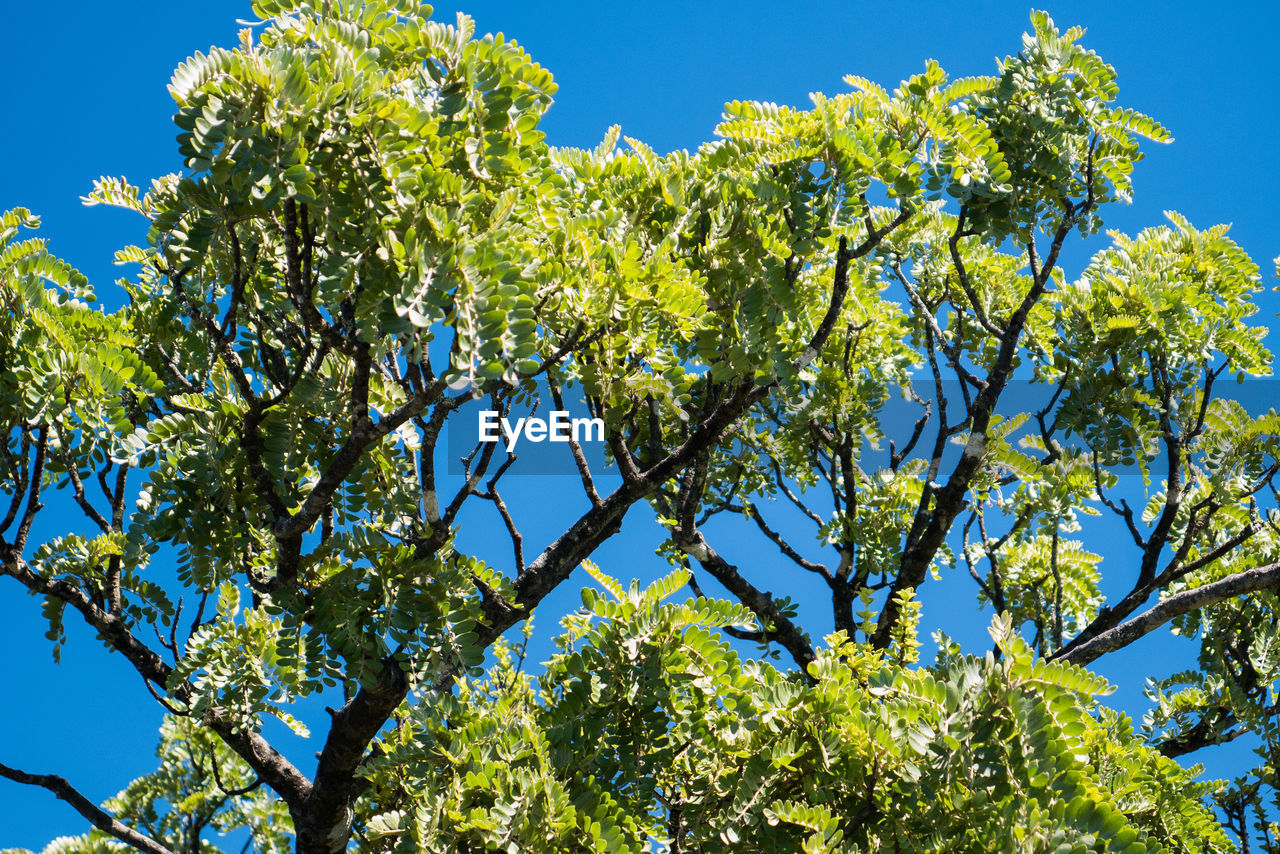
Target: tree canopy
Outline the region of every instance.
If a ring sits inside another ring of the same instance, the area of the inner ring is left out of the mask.
[[[170,82],[185,170],[142,187],[103,177],[86,200],[133,210],[147,221],[146,240],[121,250],[123,307],[104,312],[86,278],[47,251],[34,215],[18,207],[0,216],[1,574],[42,601],[56,656],[67,620],[84,621],[166,710],[156,768],[99,807],[55,774],[0,764],[0,777],[50,789],[97,828],[46,851],[214,852],[223,831],[262,851],[959,851],[1278,851],[1276,682],[1280,671],[1277,412],[1253,412],[1223,391],[1227,381],[1271,372],[1255,304],[1260,268],[1220,225],[1201,230],[1176,213],[1134,236],[1119,234],[1075,274],[1062,268],[1064,246],[1102,230],[1109,205],[1129,201],[1141,144],[1170,141],[1160,123],[1119,103],[1115,70],[1042,12],[991,77],[950,78],[935,61],[892,91],[859,76],[805,109],[736,100],[698,151],[662,154],[614,129],[593,151],[550,147],[538,126],[557,88],[517,42],[430,19],[430,8],[402,0],[326,3],[259,0],[239,46],[190,57]],[[523,462],[506,444],[480,442],[452,461],[450,444],[483,409],[506,416],[578,406],[603,424],[603,457],[572,436],[548,496],[575,518],[547,542],[534,542],[502,496]],[[1084,667],[1167,626],[1200,642],[1197,667],[1149,686],[1153,709],[1139,727],[1100,700],[1110,686]],[[917,656],[928,621],[915,590],[950,572],[971,576],[994,646],[969,650],[936,631],[931,664]],[[673,571],[649,587],[618,583],[632,568],[591,563],[637,504],[653,510],[652,545]],[[594,581],[562,623],[558,654],[531,673],[524,650],[535,608],[583,566]],[[1247,735],[1258,747],[1259,765],[1228,784],[1202,780],[1176,758]],[[796,579],[819,584],[834,632],[815,638],[800,619]],[[315,760],[289,755],[263,733],[268,716],[316,738]],[[794,578],[729,561],[725,541],[780,553]],[[472,554],[459,541],[465,507],[468,516],[503,547]],[[1126,541],[1100,545],[1095,517],[1108,518]]]

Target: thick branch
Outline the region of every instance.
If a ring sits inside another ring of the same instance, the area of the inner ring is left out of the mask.
[[[75,609],[111,648],[122,655],[145,680],[164,689],[172,671],[159,654],[133,636],[121,618],[100,608],[79,588],[64,580],[44,578],[30,568],[10,546],[3,545],[4,560],[0,571],[16,579],[33,593],[55,597]],[[215,711],[207,721],[210,727],[288,803],[300,801],[310,792],[310,783],[293,765],[256,733],[239,730],[234,720],[224,712]],[[184,703],[192,695],[190,683],[182,683],[171,690],[171,695]]]
[[[0,764],[0,775],[16,782],[46,788],[68,804],[96,827],[135,848],[150,854],[174,854],[167,847],[121,823],[96,805],[70,785],[67,780],[59,776],[32,774]]]
[[[332,724],[323,750],[320,754],[314,783],[302,809],[291,807],[299,851],[346,851],[349,832],[349,803],[356,793],[356,772],[365,755],[366,748],[405,697],[410,687],[398,661],[390,656],[382,662],[376,680],[364,685],[350,701],[332,715]]]
[[[814,651],[800,628],[782,613],[774,601],[771,593],[761,591],[744,578],[737,569],[711,548],[700,531],[688,532],[677,530],[675,534],[676,544],[687,554],[697,559],[702,566],[737,598],[757,615],[765,625],[770,638],[779,642],[789,652],[806,677],[808,665],[815,660]]]
[[[1280,562],[1234,574],[1200,587],[1174,594],[1137,617],[1099,634],[1087,642],[1064,649],[1049,658],[1084,666],[1108,653],[1124,647],[1179,616],[1243,595],[1260,591],[1280,589]]]
[[[1250,524],[1234,536],[1194,560],[1185,563],[1174,561],[1149,582],[1144,584],[1140,582],[1115,605],[1106,607],[1075,637],[1058,654],[1065,655],[1070,653],[1117,626],[1146,602],[1155,591],[1223,557],[1241,545],[1257,532],[1257,526]]]
[[[1176,758],[1196,751],[1208,746],[1229,743],[1251,732],[1249,728],[1236,726],[1237,718],[1233,713],[1219,709],[1211,709],[1192,727],[1158,744],[1158,749],[1162,755],[1172,758]],[[1272,706],[1268,711],[1274,713],[1276,707]]]

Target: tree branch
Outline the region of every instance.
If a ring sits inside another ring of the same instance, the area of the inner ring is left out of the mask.
[[[1086,642],[1065,648],[1048,658],[1080,665],[1085,665],[1108,653],[1124,647],[1179,616],[1243,595],[1264,590],[1280,590],[1280,561],[1236,574],[1202,586],[1174,594],[1137,617],[1099,634]]]
[[[700,531],[674,531],[674,540],[682,551],[698,560],[701,566],[761,619],[771,638],[778,641],[790,654],[808,680],[807,666],[816,659],[814,651],[800,628],[782,613],[773,600],[773,594],[761,591],[744,578],[737,569],[711,548]]]
[[[67,803],[97,828],[141,851],[151,854],[174,854],[169,848],[121,823],[108,813],[101,809],[70,785],[66,779],[55,775],[31,774],[0,763],[0,775],[16,782],[45,788]]]
[[[30,568],[11,545],[0,543],[0,553],[4,559],[0,571],[14,578],[31,592],[57,598],[74,608],[111,648],[122,655],[146,681],[164,689],[172,670],[157,653],[133,636],[121,618],[100,608],[78,587],[62,579],[46,579]],[[273,748],[257,733],[245,731],[224,711],[214,709],[207,721],[210,727],[289,804],[302,801],[310,791],[311,784],[290,762]],[[194,692],[189,683],[184,682],[170,690],[169,694],[185,704]]]
[[[301,809],[291,807],[299,850],[322,850],[326,844],[332,850],[345,850],[345,846],[333,849],[334,818],[339,817],[343,832],[340,838],[345,841],[350,820],[349,804],[356,791],[356,772],[365,755],[366,748],[405,697],[409,689],[408,681],[396,658],[389,656],[383,660],[376,679],[362,686],[353,698],[332,715],[332,724],[318,763],[314,782]]]
[[[898,573],[871,642],[880,649],[889,646],[893,626],[899,617],[896,594],[923,583],[932,560],[945,539],[957,515],[964,509],[969,485],[986,456],[986,433],[996,406],[1011,376],[1021,334],[1031,310],[1044,294],[1063,242],[1081,215],[1092,206],[1091,197],[1077,206],[1065,203],[1066,209],[1056,229],[1050,253],[1023,299],[999,332],[999,346],[996,358],[981,389],[971,405],[968,420],[970,437],[946,484],[933,491],[926,482],[920,511],[903,554]],[[923,497],[931,491],[934,499],[933,510],[927,512],[927,523]],[[956,244],[957,238],[954,234],[951,241],[953,255],[958,259]]]
[[[684,439],[680,445],[632,479],[626,480],[615,491],[588,510],[527,566],[525,571],[513,581],[517,601],[502,613],[486,614],[486,621],[477,628],[477,643],[484,648],[527,613],[576,569],[599,545],[618,531],[629,508],[675,475],[707,449],[714,446],[749,408],[767,397],[777,383],[744,379],[730,390]],[[884,228],[869,227],[867,237],[850,251],[843,236],[836,254],[831,300],[827,312],[805,348],[791,363],[798,370],[810,364],[827,341],[841,312],[849,286],[848,263],[871,252],[887,234],[909,219],[913,211],[904,206]],[[452,683],[453,671],[445,671],[437,681],[437,690],[446,690]]]
[[[810,561],[801,555],[778,533],[767,524],[757,508],[753,505],[728,505],[725,509],[745,515],[754,521],[764,535],[778,546],[779,550],[787,557],[803,569],[820,575],[829,583],[833,583],[834,579],[829,569],[825,565]]]

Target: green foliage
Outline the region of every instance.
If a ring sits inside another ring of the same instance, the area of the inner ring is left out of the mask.
[[[904,666],[899,659],[833,634],[810,668],[813,683],[760,662],[742,660],[713,630],[751,619],[728,602],[663,603],[685,577],[679,572],[643,591],[592,572],[605,591],[584,590],[584,609],[566,618],[562,650],[537,680],[522,672],[503,645],[487,678],[465,684],[456,697],[418,706],[398,722],[373,770],[374,790],[360,805],[372,851],[508,850],[637,852],[651,850],[855,852],[860,851],[1228,851],[1234,849],[1200,798],[1213,790],[1137,738],[1127,720],[1095,702],[1108,683],[1078,668],[1038,661],[1005,621],[992,629],[1003,655],[982,658],[944,653],[929,667]]]
[[[1280,470],[1280,417],[1220,396],[1219,376],[1267,376],[1271,359],[1254,316],[1259,269],[1221,225],[1200,231],[1179,215],[1100,251],[1073,282],[1057,264],[1067,238],[1099,231],[1107,204],[1129,200],[1140,140],[1168,141],[1158,122],[1117,104],[1116,71],[1041,13],[996,76],[951,79],[935,61],[891,91],[862,77],[804,107],[735,100],[699,149],[662,154],[613,127],[594,150],[549,147],[539,126],[557,86],[515,41],[436,21],[420,3],[258,1],[238,47],[192,56],[170,82],[185,170],[142,187],[104,176],[86,198],[142,216],[147,239],[118,253],[127,305],[105,313],[84,277],[47,252],[28,210],[0,213],[0,570],[41,598],[56,658],[68,619],[82,619],[138,672],[167,709],[157,768],[105,804],[114,818],[174,850],[214,852],[203,831],[241,830],[258,851],[380,851],[1233,851],[1210,802],[1239,838],[1272,832],[1280,646],[1273,589],[1175,609],[1198,591],[1278,563],[1280,518],[1259,505]],[[438,476],[448,419],[555,400],[572,393],[605,422],[616,492],[578,456],[585,497],[548,496],[581,515],[535,556],[502,496],[500,480],[517,459],[489,445],[466,455],[462,479]],[[1151,683],[1153,709],[1140,732],[1096,700],[1110,686],[1069,660],[1151,606],[1201,647],[1196,668]],[[930,619],[915,591],[963,560],[992,619],[996,652],[973,657],[939,634],[937,661],[919,665],[920,631]],[[720,518],[739,519],[830,590],[834,632],[814,650],[785,576],[760,558],[736,568],[712,548]],[[640,501],[652,502],[674,572],[647,588],[621,586],[589,559]],[[523,671],[526,649],[504,638],[581,565],[593,579],[537,678]],[[1224,787],[1167,756],[1245,735],[1258,743],[1259,767]],[[1085,516],[1115,513],[1140,552],[1118,596],[1106,575],[1114,549],[1092,546]],[[332,700],[313,777],[267,743],[269,716],[303,736]],[[467,502],[493,504],[513,558],[459,548]],[[85,517],[28,542],[48,490],[62,490]],[[51,843],[48,852],[116,851],[123,844],[100,831]],[[769,522],[781,504],[815,527],[811,542]],[[1119,471],[1131,465],[1144,475],[1119,499]],[[720,634],[763,645],[747,658]],[[737,603],[702,595],[715,578]],[[1025,381],[1037,403],[1007,392]],[[894,405],[914,409],[903,431]],[[774,667],[780,649],[800,666]]]

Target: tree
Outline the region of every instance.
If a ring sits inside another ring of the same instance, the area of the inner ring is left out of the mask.
[[[1116,104],[1115,71],[1042,13],[997,76],[951,80],[935,62],[891,93],[864,78],[804,109],[730,102],[714,143],[664,156],[614,130],[595,151],[549,148],[537,126],[556,86],[516,43],[436,22],[415,3],[309,4],[259,0],[264,29],[180,65],[171,85],[187,170],[140,190],[120,179],[99,180],[88,201],[129,207],[149,221],[146,246],[121,249],[119,262],[139,265],[119,312],[94,311],[90,284],[21,231],[38,223],[20,208],[0,220],[6,516],[0,522],[4,574],[44,600],[56,653],[68,609],[133,666],[168,713],[157,770],[99,809],[60,778],[0,765],[0,776],[51,789],[100,829],[62,849],[214,850],[205,829],[242,827],[260,850],[343,851],[354,840],[376,850],[648,850],[937,850],[1007,839],[1011,850],[1231,850],[1205,801],[1216,796],[1229,829],[1276,850],[1266,799],[1274,796],[1277,548],[1273,484],[1280,419],[1220,396],[1220,376],[1269,373],[1262,326],[1250,326],[1259,269],[1219,226],[1201,232],[1180,216],[1098,253],[1073,283],[1058,264],[1070,238],[1099,231],[1107,205],[1128,199],[1139,139],[1168,140],[1157,122]],[[482,409],[564,408],[577,397],[602,424],[611,470],[601,472],[579,441],[566,442],[581,484],[576,520],[535,553],[501,494],[520,461],[500,444],[479,443],[450,478],[443,432]],[[635,504],[649,504],[661,525],[653,543],[679,570],[646,593],[602,574],[536,689],[505,637],[612,536]],[[1155,708],[1143,734],[1092,699],[1105,685],[1082,666],[1167,624],[1201,639],[1200,667],[1152,688]],[[917,588],[961,561],[993,614],[994,651],[970,658],[941,635],[936,665],[916,666]],[[758,537],[827,588],[835,634],[816,644],[785,589],[722,557],[717,538]],[[1229,789],[1200,786],[1170,758],[1250,733],[1265,761]],[[264,715],[303,729],[306,707],[334,696],[313,770],[285,756],[261,734]],[[468,555],[455,541],[464,506],[490,503],[511,557]],[[1115,514],[1133,541],[1136,567],[1073,539],[1096,513]],[[30,534],[47,496],[64,489],[89,526],[35,544]],[[712,630],[762,646],[746,664]],[[918,406],[903,435],[892,433],[894,405]],[[817,528],[818,552],[778,508]],[[1103,597],[1104,564],[1127,589]],[[687,581],[696,599],[662,605]],[[712,579],[735,604],[703,598]],[[794,670],[768,663],[782,649]]]

